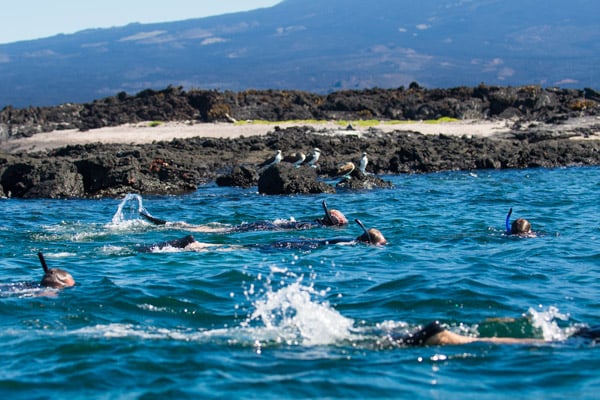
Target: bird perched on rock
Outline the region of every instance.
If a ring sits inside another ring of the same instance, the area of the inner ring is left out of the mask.
[[[302,152],[297,152],[293,155],[287,156],[282,160],[285,162],[291,163],[292,164],[297,168],[305,161],[306,157],[304,153]]]
[[[316,164],[321,154],[321,152],[319,148],[314,148],[312,154],[308,157],[307,157],[305,161],[306,165],[307,165],[311,167],[316,168]]]
[[[351,179],[350,175],[355,169],[355,164],[352,162],[347,162],[343,164],[342,164],[337,168],[336,172],[336,176],[342,176],[342,179]]]
[[[258,165],[259,170],[265,170],[270,167],[279,163],[282,159],[282,154],[281,150],[277,150],[276,154],[262,163]]]
[[[366,152],[363,152],[360,161],[359,170],[364,174],[366,174],[366,167],[368,163],[368,159],[367,154]]]

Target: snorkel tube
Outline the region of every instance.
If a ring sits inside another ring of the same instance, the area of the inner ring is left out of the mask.
[[[44,273],[48,273],[49,271],[49,269],[47,265],[44,257],[42,253],[43,252],[38,252],[38,257],[40,261],[44,271]]]
[[[322,204],[325,214],[324,222],[327,224],[332,226],[335,225],[335,224],[331,216],[331,214],[328,208],[325,199],[324,201],[323,199]]]
[[[511,207],[506,217],[505,224],[506,231],[508,234],[512,233],[510,222],[510,217],[512,213],[512,207]]]
[[[355,221],[362,229],[366,235],[368,239],[369,244],[375,244],[370,233],[364,225],[359,219],[355,219]]]

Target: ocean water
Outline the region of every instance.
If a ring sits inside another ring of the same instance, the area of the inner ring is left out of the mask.
[[[129,196],[118,199],[86,200],[0,200],[4,222],[0,228],[0,392],[3,398],[101,398],[105,399],[202,398],[525,398],[596,398],[600,389],[600,346],[567,338],[579,326],[600,324],[600,167],[439,173],[383,177],[395,184],[391,189],[308,196],[261,196],[253,189],[205,187],[183,196]],[[280,239],[355,237],[362,233],[355,223],[343,228],[318,228],[309,230],[193,234],[196,239],[213,245],[198,253],[170,248],[150,253],[139,253],[140,246],[182,237],[189,233],[176,224],[153,226],[138,216],[140,206],[162,219],[215,227],[255,221],[310,220],[322,216],[321,202],[382,231],[390,244],[378,248],[360,244],[336,244],[313,249],[273,249],[266,245]],[[505,336],[545,338],[546,342],[538,345],[501,345],[485,343],[452,346],[402,347],[388,340],[390,333],[408,333],[436,319],[454,332],[475,336]],[[69,270],[78,284],[61,292],[31,287],[43,276],[36,252],[43,251],[49,266]],[[514,217],[529,218],[538,237],[525,239],[504,234],[504,218],[512,206]]]

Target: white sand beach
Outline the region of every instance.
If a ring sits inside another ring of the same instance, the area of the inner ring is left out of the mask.
[[[20,151],[30,152],[63,147],[67,145],[86,144],[99,142],[106,143],[140,144],[158,141],[168,141],[178,138],[182,139],[194,137],[219,138],[234,138],[265,135],[277,127],[284,128],[295,126],[308,126],[318,131],[323,130],[330,134],[362,134],[373,128],[383,132],[390,132],[395,130],[412,131],[427,135],[473,136],[490,137],[509,133],[514,123],[512,120],[460,120],[459,121],[425,122],[421,121],[396,123],[381,122],[377,125],[362,126],[357,124],[352,126],[353,131],[335,121],[306,123],[302,122],[254,123],[250,122],[242,124],[224,123],[168,122],[157,124],[148,122],[96,129],[87,131],[71,130],[60,130],[38,134],[25,138],[13,139],[0,143],[0,151],[12,153]],[[561,125],[545,125],[541,128],[557,131],[572,131],[575,127],[600,125],[600,118],[587,118],[575,119]],[[588,139],[600,139],[600,133],[597,129]]]
[[[382,123],[372,126],[354,126],[352,131],[346,130],[347,127],[332,121],[328,122],[306,123],[300,122],[254,123],[237,124],[227,123],[167,122],[155,126],[149,122],[96,129],[87,131],[71,130],[60,130],[36,134],[30,137],[14,139],[0,143],[0,150],[13,153],[19,151],[31,152],[62,147],[69,145],[94,143],[98,142],[107,143],[139,144],[157,141],[168,141],[178,138],[182,139],[194,137],[221,138],[234,138],[264,135],[272,131],[277,127],[284,128],[295,126],[309,126],[316,130],[326,130],[338,134],[350,133],[355,134],[361,134],[373,128],[386,132],[397,130],[415,131],[424,134],[435,134],[481,136],[488,136],[509,131],[509,121],[457,121],[432,123],[428,122]]]

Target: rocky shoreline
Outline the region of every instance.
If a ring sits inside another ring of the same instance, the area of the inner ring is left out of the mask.
[[[0,141],[5,145],[13,140],[49,131],[77,128],[83,132],[101,127],[145,121],[192,121],[196,123],[256,119],[275,121],[295,120],[428,119],[447,118],[488,120],[500,117],[512,122],[505,132],[491,136],[480,136],[474,129],[459,135],[425,135],[410,129],[410,125],[399,125],[394,130],[344,128],[336,129],[319,129],[309,124],[284,127],[275,126],[267,135],[232,138],[198,137],[140,144],[108,143],[78,144],[36,152],[0,153],[0,196],[24,198],[89,198],[114,197],[131,192],[143,194],[180,194],[196,190],[199,186],[212,182],[225,185],[258,186],[261,193],[314,193],[385,186],[386,182],[376,179],[378,175],[464,170],[600,165],[600,122],[598,118],[600,95],[592,90],[543,89],[538,87],[508,88],[483,87],[427,90],[413,85],[408,89],[348,91],[323,96],[309,93],[276,91],[248,91],[244,93],[185,92],[177,88],[143,92],[135,96],[123,94],[84,105],[65,105],[51,108],[14,110],[8,107],[0,111]],[[290,164],[282,163],[269,173],[271,185],[262,186],[256,165],[278,150],[291,154],[301,151],[308,154],[314,147],[322,150],[318,168],[292,168]],[[369,154],[368,175],[354,177],[353,185],[324,186],[319,178],[339,176],[339,164],[349,161],[357,163],[363,151]],[[272,182],[280,182],[278,188],[273,189]]]

